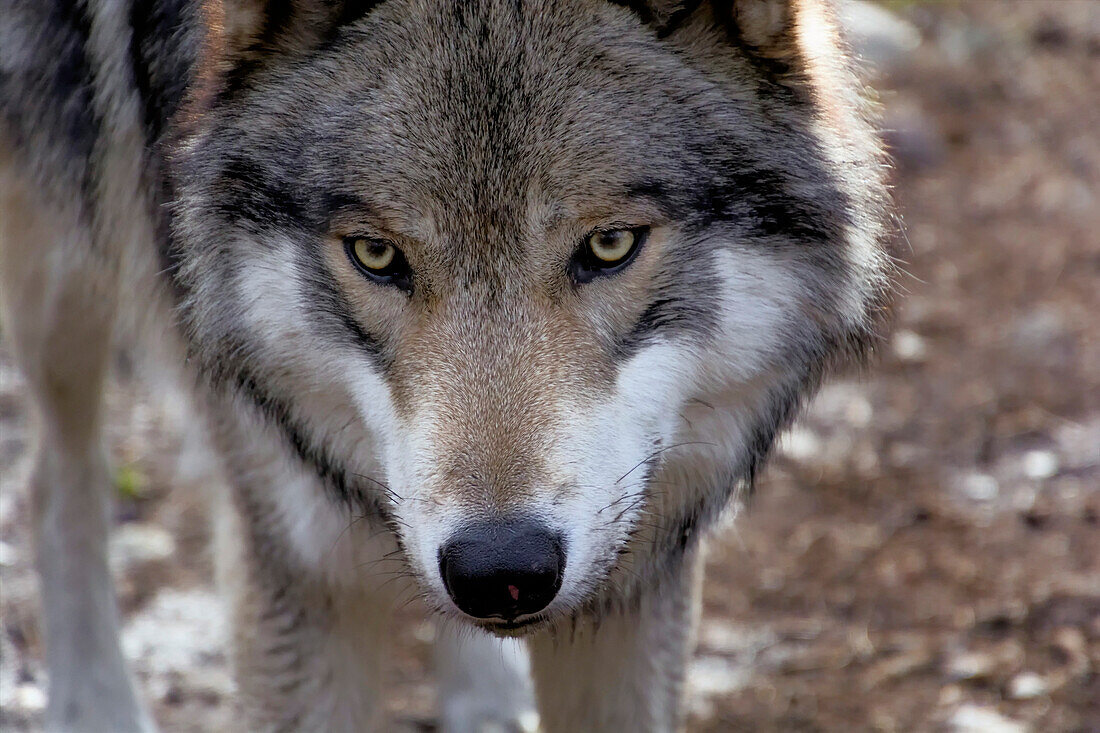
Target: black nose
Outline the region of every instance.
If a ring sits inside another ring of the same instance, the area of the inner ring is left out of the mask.
[[[458,532],[440,551],[440,571],[447,591],[458,608],[471,616],[482,619],[499,618],[510,621],[522,615],[534,613],[546,607],[560,588],[565,562],[560,537],[532,519],[478,524]]]

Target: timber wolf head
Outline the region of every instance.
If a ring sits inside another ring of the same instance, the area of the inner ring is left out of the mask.
[[[207,60],[210,92],[181,114],[198,111],[170,152],[178,205],[171,261],[195,358],[227,393],[255,405],[330,489],[321,501],[335,517],[357,507],[389,520],[431,605],[505,634],[602,603],[607,592],[661,571],[754,472],[773,440],[832,361],[863,350],[885,287],[881,162],[826,6],[792,0],[656,3],[389,0],[365,11],[331,12],[302,2],[252,28],[246,19],[223,19],[222,53]],[[298,535],[302,556],[322,564],[325,556]],[[316,548],[336,541],[316,523]]]

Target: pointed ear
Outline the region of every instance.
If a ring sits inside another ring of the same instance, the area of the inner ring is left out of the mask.
[[[764,60],[797,66],[796,61],[806,56],[839,51],[840,43],[831,0],[615,0],[631,8],[663,35],[671,34],[699,13],[708,12],[714,23],[725,28],[731,41],[750,55]]]
[[[715,16],[728,24],[731,33],[735,35],[746,50],[762,58],[797,66],[807,63],[814,64],[830,59],[835,62],[845,50],[833,3],[829,0],[727,0],[716,2]]]
[[[796,10],[797,0],[728,0],[716,3],[716,16],[727,23],[745,45],[758,50],[766,56],[774,57],[776,51],[780,51],[785,37],[791,31]]]
[[[204,4],[207,27],[214,36],[213,42],[218,48],[219,66],[226,71],[257,63],[267,56],[274,54],[289,54],[312,50],[334,36],[341,27],[363,16],[381,0],[213,0]]]
[[[246,86],[257,71],[281,57],[305,53],[318,48],[335,37],[341,28],[363,17],[383,0],[203,0],[193,5],[198,14],[201,40],[183,105],[174,118],[174,136],[178,144],[199,128],[204,112],[210,109],[225,95],[231,95]]]

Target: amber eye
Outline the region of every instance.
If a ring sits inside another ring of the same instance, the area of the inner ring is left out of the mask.
[[[360,271],[377,282],[397,285],[405,289],[410,289],[412,280],[408,265],[401,251],[394,245],[386,241],[362,237],[347,237],[345,241],[345,249],[349,258]]]
[[[644,243],[649,231],[649,227],[636,227],[632,228],[598,229],[585,236],[570,265],[570,270],[575,280],[580,283],[587,282],[596,277],[611,275],[621,270],[632,260]]]
[[[633,249],[635,238],[633,231],[620,229],[607,231],[596,231],[589,235],[587,242],[589,249],[598,260],[611,264],[617,263],[626,257]]]
[[[382,271],[392,263],[396,254],[396,249],[392,244],[359,238],[352,242],[352,253],[357,263],[368,270],[377,271]]]

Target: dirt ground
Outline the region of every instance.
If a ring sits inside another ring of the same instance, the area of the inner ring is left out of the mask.
[[[690,674],[690,731],[1100,731],[1100,3],[1093,0],[977,0],[887,4],[920,32],[921,46],[888,63],[876,77],[897,159],[896,194],[907,234],[897,253],[906,271],[893,334],[873,370],[832,382],[785,440],[749,507],[713,540],[699,646]],[[111,393],[112,445],[120,497],[112,554],[126,616],[125,648],[166,731],[232,730],[232,694],[216,600],[211,591],[200,490],[172,424],[173,409],[132,385]],[[0,729],[33,731],[45,699],[24,490],[27,444],[25,395],[0,341]],[[389,704],[403,729],[433,728],[433,694],[426,660],[433,628],[423,621],[402,636]]]

